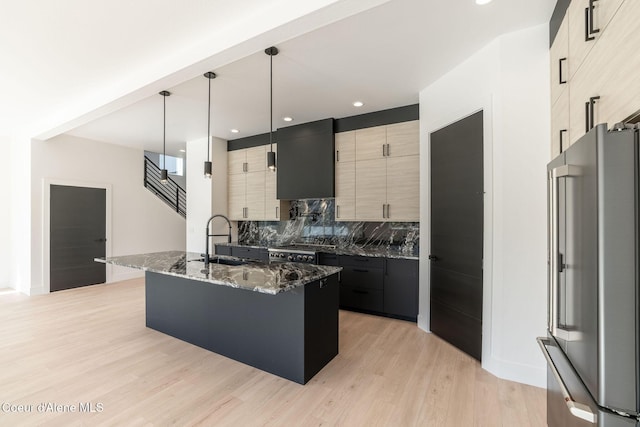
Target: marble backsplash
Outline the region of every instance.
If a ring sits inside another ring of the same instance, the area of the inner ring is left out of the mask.
[[[293,243],[305,243],[329,245],[334,245],[339,248],[358,247],[372,247],[397,248],[404,252],[417,252],[419,245],[419,223],[395,222],[337,222],[334,216],[335,208],[335,199],[308,199],[292,201],[290,206],[289,220],[276,222],[254,221],[238,222],[238,241],[242,244],[262,246],[276,246],[289,245]]]

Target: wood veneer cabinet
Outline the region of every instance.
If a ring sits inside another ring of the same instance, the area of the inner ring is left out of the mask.
[[[234,220],[263,220],[265,216],[265,176],[267,172],[266,163],[266,146],[260,146],[232,151],[228,151],[228,197],[229,219]]]
[[[419,221],[419,121],[411,121],[344,132],[336,134],[336,219],[343,221]]]
[[[336,149],[335,158],[335,218],[339,221],[353,221],[356,219],[355,214],[355,197],[356,191],[355,160],[356,156],[355,149],[355,130],[335,134],[335,145]]]
[[[552,158],[559,154],[561,148],[559,139],[560,131],[564,130],[563,136],[564,150],[597,123],[608,123],[610,127],[640,109],[640,104],[634,101],[640,96],[640,83],[636,77],[639,58],[633,54],[640,46],[640,38],[636,29],[640,13],[640,2],[632,0],[572,0],[551,48],[551,95],[552,109],[551,138]],[[566,51],[567,60],[560,60]],[[561,79],[567,83],[560,84]]]
[[[356,130],[356,150],[355,175],[356,179],[355,204],[356,221],[419,221],[419,124],[417,120],[376,127],[371,129],[383,128],[386,138],[383,143],[377,137],[382,131],[370,131],[365,134],[377,136],[368,140],[359,136],[360,130]],[[379,157],[371,159],[368,153],[380,153]],[[360,158],[360,153],[365,153],[365,159]]]
[[[288,211],[289,207],[287,201],[277,199],[277,172],[267,168],[265,172],[265,211],[262,219],[268,221],[279,221],[283,219],[288,219],[289,215]],[[277,152],[277,144],[273,144],[273,152]],[[269,150],[269,146],[267,146],[267,150]]]

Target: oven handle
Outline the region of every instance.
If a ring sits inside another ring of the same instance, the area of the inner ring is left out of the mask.
[[[597,416],[592,412],[590,407],[582,403],[577,402],[572,398],[565,385],[557,369],[550,356],[545,344],[549,342],[548,338],[540,337],[536,338],[536,339],[547,361],[548,365],[560,388],[567,407],[573,416],[595,424],[597,420]]]

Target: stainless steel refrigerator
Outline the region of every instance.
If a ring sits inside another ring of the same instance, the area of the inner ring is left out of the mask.
[[[640,184],[640,152],[638,130],[629,125],[608,131],[606,125],[597,125],[548,165],[549,225],[549,303],[548,336],[537,339],[548,363],[547,422],[550,427],[581,426],[621,427],[640,426]]]

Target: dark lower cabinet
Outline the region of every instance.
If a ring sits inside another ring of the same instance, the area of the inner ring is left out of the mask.
[[[255,260],[263,262],[269,262],[268,252],[267,248],[248,247],[244,246],[222,245],[215,245],[215,253],[219,255],[225,255],[237,257],[239,258]]]
[[[232,256],[231,255],[231,246],[225,245],[215,245],[215,254],[220,255]]]
[[[417,321],[418,305],[418,261],[414,260],[336,255],[332,255],[336,258],[328,256],[319,258],[321,265],[325,262],[329,265],[338,265],[344,268],[340,274],[340,308],[383,315],[413,321]]]
[[[418,313],[418,261],[406,259],[386,259],[386,267],[384,277],[384,312],[396,316],[416,321]]]

